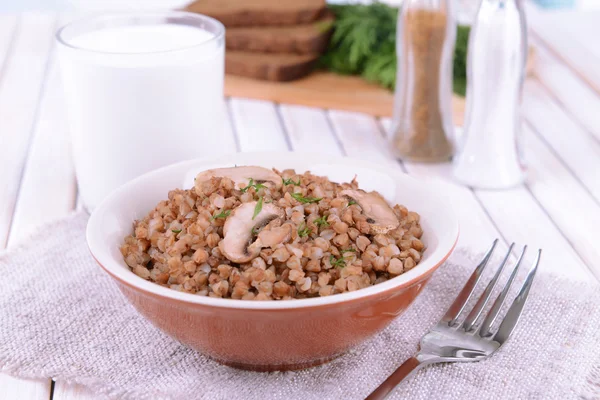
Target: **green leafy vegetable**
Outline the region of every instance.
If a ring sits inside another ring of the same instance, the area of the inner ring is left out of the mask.
[[[304,223],[303,225],[299,226],[298,229],[298,233],[299,237],[307,237],[311,232],[311,228],[306,226]]]
[[[260,197],[255,207],[254,212],[252,219],[253,220],[255,219],[257,215],[261,212],[263,205],[263,197]]]
[[[282,178],[283,185],[289,185],[300,186],[301,184],[300,178],[298,178],[298,182],[294,182],[291,178],[287,179]]]
[[[181,232],[183,231],[181,229],[177,230],[178,229],[172,229],[171,231],[176,234],[180,233]]]
[[[291,193],[291,196],[302,204],[316,203],[323,199],[322,198],[304,197],[302,194],[298,193]]]
[[[349,206],[357,204],[357,202],[355,200],[351,199],[349,199],[348,203],[348,207]]]
[[[220,212],[220,213],[213,216],[210,220],[212,221],[219,218],[226,218],[231,214],[231,210],[227,210]]]
[[[252,179],[251,177],[247,186],[241,189],[241,192],[244,193],[248,191],[253,186],[258,193],[259,189],[266,188],[266,186],[260,183],[254,183],[253,177]]]
[[[346,265],[346,264],[343,258],[341,257],[338,259],[337,259],[332,255],[330,255],[330,259],[329,260],[331,265],[334,267],[344,268]]]
[[[327,218],[326,216],[322,216],[322,217],[315,219],[314,223],[319,227],[325,226],[329,226],[329,223],[327,222]]]
[[[397,62],[396,57],[396,28],[398,13],[398,8],[377,2],[367,5],[351,3],[328,6],[335,15],[334,31],[327,51],[319,60],[321,66],[326,69],[339,74],[348,75],[360,75],[365,79],[390,89],[395,88]],[[457,32],[456,47],[454,58],[454,92],[464,97],[466,84],[466,51],[470,27],[460,25]]]

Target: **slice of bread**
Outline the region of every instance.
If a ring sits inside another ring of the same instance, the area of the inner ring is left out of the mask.
[[[314,22],[309,24],[275,27],[240,27],[228,28],[226,31],[226,43],[227,49],[245,51],[275,53],[288,53],[307,54],[322,53],[326,50],[332,30],[334,19],[332,15],[327,15]]]
[[[222,22],[226,27],[245,26],[273,26],[294,25],[312,22],[319,18],[326,8],[326,0],[197,0],[186,6],[184,10],[210,16]]]
[[[233,51],[228,50],[225,57],[227,74],[237,75],[256,79],[272,81],[289,81],[297,79],[309,74],[319,58],[319,54],[290,54],[260,53]]]

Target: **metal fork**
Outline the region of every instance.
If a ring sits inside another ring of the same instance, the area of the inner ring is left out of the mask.
[[[423,367],[427,365],[444,362],[468,362],[479,361],[492,355],[507,341],[517,324],[528,296],[541,256],[539,249],[536,258],[518,294],[495,332],[492,327],[500,312],[528,247],[524,247],[504,288],[496,299],[484,320],[480,323],[482,313],[487,304],[501,274],[508,262],[514,243],[510,247],[500,266],[471,311],[460,324],[459,318],[469,301],[498,242],[496,239],[459,294],[444,316],[433,329],[422,337],[417,354],[406,361],[365,399],[374,400],[384,399],[397,385]]]

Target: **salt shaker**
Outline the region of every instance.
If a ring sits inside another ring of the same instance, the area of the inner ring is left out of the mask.
[[[463,142],[460,151],[454,161],[454,175],[458,180],[471,187],[493,189],[502,189],[520,184],[524,179],[524,166],[519,145],[521,120],[519,111],[527,54],[526,20],[521,0],[482,0],[469,39],[467,71],[466,111]]]
[[[413,161],[430,162],[449,160],[453,152],[452,95],[452,69],[454,48],[456,37],[456,22],[450,6],[451,0],[405,0],[399,14],[397,30],[397,49],[398,61],[392,133],[393,147],[397,157]]]

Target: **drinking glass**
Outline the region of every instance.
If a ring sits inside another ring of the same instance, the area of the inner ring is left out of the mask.
[[[127,181],[151,170],[176,162],[209,154],[217,144],[216,140],[224,128],[224,106],[223,93],[224,71],[224,26],[216,20],[202,15],[175,11],[104,15],[75,21],[61,28],[56,35],[72,143],[72,149],[79,190],[84,205],[90,212],[110,192]]]

